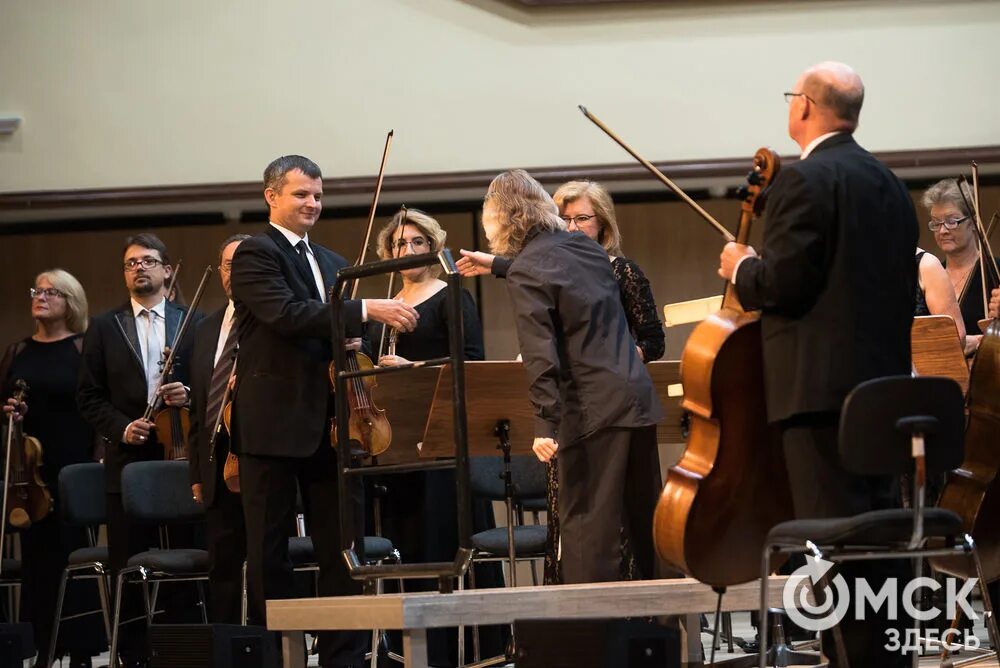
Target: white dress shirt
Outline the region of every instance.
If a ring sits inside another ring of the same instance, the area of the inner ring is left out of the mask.
[[[235,321],[235,309],[233,301],[229,300],[223,316],[221,327],[213,362],[213,369],[218,363],[223,352],[230,333]]]
[[[146,316],[141,315],[147,308],[132,298],[131,303],[135,320],[140,351],[147,380],[148,400],[151,402],[162,372],[158,363],[162,359],[163,348],[167,345],[165,329],[165,299],[151,308],[153,331],[149,332],[149,321]],[[150,342],[154,347],[159,349],[150,349]]]
[[[809,143],[801,153],[800,160],[805,160],[813,152],[815,148],[828,139],[840,133],[837,131],[827,133],[817,137]],[[738,271],[743,262],[749,258],[758,256],[754,255],[747,255],[739,259],[734,268],[731,278],[731,282],[735,285]]]

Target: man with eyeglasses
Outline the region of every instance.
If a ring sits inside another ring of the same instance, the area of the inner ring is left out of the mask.
[[[851,516],[893,503],[895,487],[892,480],[854,475],[845,469],[838,456],[838,419],[845,396],[859,383],[872,378],[911,373],[910,336],[917,282],[914,258],[919,228],[908,189],[893,173],[853,140],[865,92],[859,74],[843,63],[825,62],[804,71],[789,94],[788,133],[802,150],[801,160],[784,167],[776,178],[767,199],[763,243],[760,255],[749,246],[729,242],[721,254],[719,275],[733,282],[744,309],[761,311],[767,418],[780,429],[796,517],[801,519]],[[842,657],[830,632],[824,633],[823,647],[833,666],[909,666],[909,657],[886,650],[891,626],[905,627],[905,620],[890,623],[883,609],[865,620],[849,615],[840,625],[847,656]],[[839,572],[849,579],[863,577],[876,592],[887,577],[907,577],[905,564],[889,561],[842,565]]]
[[[123,305],[93,319],[85,335],[77,397],[79,411],[106,443],[105,455],[109,553],[112,583],[131,555],[161,545],[156,528],[133,525],[124,513],[121,491],[121,471],[128,463],[162,459],[163,450],[152,424],[142,418],[148,404],[182,406],[188,402],[187,381],[192,340],[189,336],[179,343],[171,382],[160,383],[164,348],[170,345],[187,309],[166,300],[165,286],[173,272],[165,244],[155,234],[143,233],[127,238],[123,254],[123,273],[130,300]],[[148,659],[145,638],[145,622],[124,625],[121,634],[121,657],[127,667],[146,665]],[[137,591],[124,598],[123,620],[141,615],[142,608]]]

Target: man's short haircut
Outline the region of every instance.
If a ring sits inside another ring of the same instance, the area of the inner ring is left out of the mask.
[[[322,179],[322,174],[319,166],[308,158],[298,155],[288,155],[277,158],[268,165],[264,172],[263,178],[265,189],[271,188],[279,193],[285,182],[287,173],[298,169],[311,179]]]
[[[166,246],[162,240],[154,234],[150,232],[145,232],[135,235],[129,236],[126,240],[122,253],[123,257],[130,246],[138,246],[150,250],[154,250],[158,252],[161,260],[164,265],[170,265],[170,260]]]
[[[233,234],[223,241],[219,248],[219,261],[221,265],[222,256],[227,246],[235,242],[241,242],[252,237],[248,234]]]

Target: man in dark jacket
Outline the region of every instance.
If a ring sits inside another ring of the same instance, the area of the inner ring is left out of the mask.
[[[865,91],[860,76],[842,63],[823,63],[803,72],[792,91],[785,94],[789,104],[789,133],[802,149],[802,160],[784,168],[776,178],[766,203],[763,247],[759,257],[751,247],[730,242],[722,252],[719,274],[734,283],[743,308],[762,311],[763,354],[768,418],[780,426],[796,518],[827,518],[849,516],[891,504],[894,490],[892,480],[857,476],[845,470],[838,457],[838,420],[843,400],[856,385],[871,378],[911,373],[910,336],[916,287],[914,255],[919,228],[909,191],[897,176],[853,140]],[[901,654],[887,652],[886,620],[884,616],[866,622],[848,619],[841,625],[850,665],[903,665],[908,662]],[[843,567],[842,573],[866,577],[877,592],[882,578],[906,574],[892,562],[869,562],[862,566]],[[824,644],[829,655],[834,645]]]

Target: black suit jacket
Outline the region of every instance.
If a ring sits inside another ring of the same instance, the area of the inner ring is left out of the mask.
[[[190,373],[191,383],[191,394],[189,442],[189,461],[192,484],[201,483],[203,500],[206,507],[211,506],[214,502],[218,469],[224,465],[228,451],[229,440],[224,428],[220,431],[216,443],[214,458],[210,456],[209,443],[217,415],[206,415],[207,403],[214,367],[214,358],[226,308],[224,307],[200,321],[195,333]]]
[[[736,290],[745,309],[762,309],[762,331],[768,415],[772,422],[807,413],[839,411],[846,395],[860,382],[876,377],[910,373],[910,335],[916,286],[916,267],[913,258],[918,236],[918,224],[908,189],[891,171],[844,133],[825,140],[804,160],[784,168],[776,178],[766,204],[764,240],[759,259],[748,259],[738,267]]]
[[[105,457],[107,489],[112,492],[120,491],[120,470],[128,463],[162,458],[162,448],[154,433],[149,443],[141,446],[125,445],[121,439],[128,423],[143,416],[147,403],[147,385],[132,305],[128,302],[122,306],[92,319],[84,339],[77,397],[79,411],[107,444]],[[178,345],[173,379],[188,384],[188,369],[192,347],[190,331]],[[167,343],[172,340],[187,310],[167,301],[165,309],[165,331]]]
[[[605,249],[579,232],[541,232],[532,233],[520,254],[510,264],[506,277],[522,355],[530,384],[530,397],[536,411],[535,436],[555,438],[564,445],[607,427],[641,427],[657,423],[664,415],[651,379],[638,356],[621,302],[619,287]]]
[[[240,348],[233,411],[233,437],[242,453],[270,456],[309,457],[329,435],[330,384],[327,369],[332,357],[331,339],[332,321],[329,305],[311,297],[315,284],[313,276],[300,269],[297,251],[279,231],[269,225],[265,232],[241,243],[234,256],[231,284],[236,310]],[[349,265],[342,257],[317,244],[309,242],[322,274],[326,293],[334,285],[337,270]],[[349,336],[361,336],[361,300],[347,300],[344,307]]]

